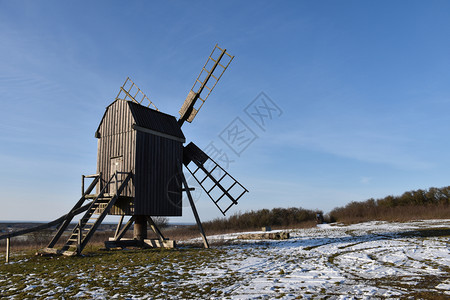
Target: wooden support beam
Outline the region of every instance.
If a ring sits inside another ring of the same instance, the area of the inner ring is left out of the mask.
[[[9,236],[6,240],[6,263],[9,263],[10,249],[10,240]]]
[[[144,241],[140,241],[133,239],[123,239],[119,241],[114,241],[114,238],[111,238],[107,241],[105,241],[105,247],[108,249],[120,247],[121,248],[131,247],[135,247],[148,248],[148,247],[155,248],[175,248],[176,246],[176,242],[172,240],[164,240],[164,241],[163,245],[159,240],[155,239],[145,239]]]
[[[164,247],[164,241],[165,239],[163,235],[159,229],[156,225],[151,217],[152,216],[147,216],[147,220],[151,228],[157,236],[159,241],[160,241],[161,247]]]
[[[64,222],[69,218],[70,218],[70,220],[76,215],[81,213],[85,211],[89,208],[90,204],[88,204],[72,211],[68,214],[64,215],[57,219],[51,222],[34,227],[17,231],[12,233],[5,234],[0,236],[0,240],[1,240],[14,237],[41,230],[56,226]],[[60,229],[58,230],[61,230],[61,226]]]
[[[123,214],[120,219],[115,232],[114,239],[116,239],[116,237],[117,237],[119,233],[123,222],[124,216]]]
[[[146,216],[142,215],[136,215],[135,218],[135,220],[133,232],[133,238],[137,240],[142,241],[145,239],[147,239],[147,220]]]
[[[122,229],[120,231],[117,236],[114,237],[115,242],[116,241],[119,241],[125,234],[127,231],[131,226],[134,222],[135,218],[136,217],[132,216]]]
[[[85,175],[82,175],[82,179],[81,190],[82,191],[81,195],[83,196],[85,193],[85,191],[84,180],[85,182],[84,178],[85,180]]]
[[[153,219],[149,216],[147,216],[147,220],[150,226],[155,233],[158,237],[161,237],[161,239],[165,240],[165,238],[157,226],[156,223],[154,223]]]
[[[82,250],[81,248],[82,238],[82,231],[83,229],[82,224],[82,220],[79,220],[78,224],[78,228],[77,243],[77,255],[80,255]]]
[[[152,134],[153,135],[165,138],[179,142],[184,143],[186,142],[185,138],[181,138],[171,135],[167,134],[157,131],[142,127],[139,126],[135,124],[132,124],[132,129],[143,132]]]
[[[192,210],[201,235],[202,237],[204,246],[206,249],[209,248],[209,244],[208,242],[201,223],[199,216],[194,203],[192,196],[185,177],[183,173],[184,172],[181,172],[181,176],[184,187],[185,187]]]
[[[161,241],[160,240],[150,239],[146,239],[145,241],[144,239],[144,243],[147,247],[156,248],[167,248],[171,249],[176,248],[176,242],[173,240],[164,240],[161,244]]]

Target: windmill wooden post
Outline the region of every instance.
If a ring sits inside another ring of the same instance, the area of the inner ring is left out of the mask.
[[[9,263],[10,251],[10,240],[9,236],[6,240],[6,263]]]

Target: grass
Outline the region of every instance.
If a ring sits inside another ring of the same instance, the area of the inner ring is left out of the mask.
[[[238,279],[234,273],[227,271],[222,273],[220,277],[209,276],[204,269],[212,261],[221,264],[226,263],[221,259],[225,256],[223,250],[211,249],[207,250],[191,248],[171,250],[152,249],[148,250],[102,251],[97,248],[86,252],[85,257],[35,256],[30,252],[25,252],[14,257],[15,263],[0,265],[0,294],[4,297],[10,297],[18,299],[27,298],[43,298],[51,296],[56,298],[80,296],[87,298],[95,297],[95,293],[100,293],[108,299],[117,295],[126,296],[163,298],[175,296],[184,299],[194,299],[205,293],[212,296],[220,296],[222,287],[228,286]],[[197,277],[205,277],[209,279],[199,285]]]

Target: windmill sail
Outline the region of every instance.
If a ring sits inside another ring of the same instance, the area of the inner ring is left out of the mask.
[[[183,149],[183,163],[202,188],[222,213],[224,215],[232,206],[237,204],[239,200],[248,190],[235,179],[219,165],[205,153],[193,143],[191,142]]]
[[[180,116],[179,122],[181,126],[185,120],[191,123],[202,106],[211,93],[217,83],[233,59],[234,57],[226,52],[226,49],[219,48],[216,44],[197,78],[179,112]]]
[[[118,95],[116,96],[116,100],[118,99],[132,101],[139,104],[143,105],[147,107],[150,107],[158,111],[159,111],[157,107],[154,104],[137,86],[128,76],[127,78],[123,85],[120,89]]]

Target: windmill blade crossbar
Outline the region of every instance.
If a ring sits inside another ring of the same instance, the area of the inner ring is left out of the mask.
[[[116,101],[117,99],[131,101],[143,105],[147,107],[150,107],[158,111],[159,111],[157,107],[154,104],[137,86],[128,76],[127,78],[123,85],[120,89],[118,94],[116,97]]]
[[[234,57],[225,51],[227,50],[221,48],[216,44],[197,78],[179,112],[181,120],[185,120],[191,123],[196,115],[207,99],[229,65]]]
[[[191,142],[183,149],[183,163],[187,169],[214,203],[223,215],[234,205],[238,204],[238,201],[248,190],[234,178],[224,169],[205,153],[193,143]]]

